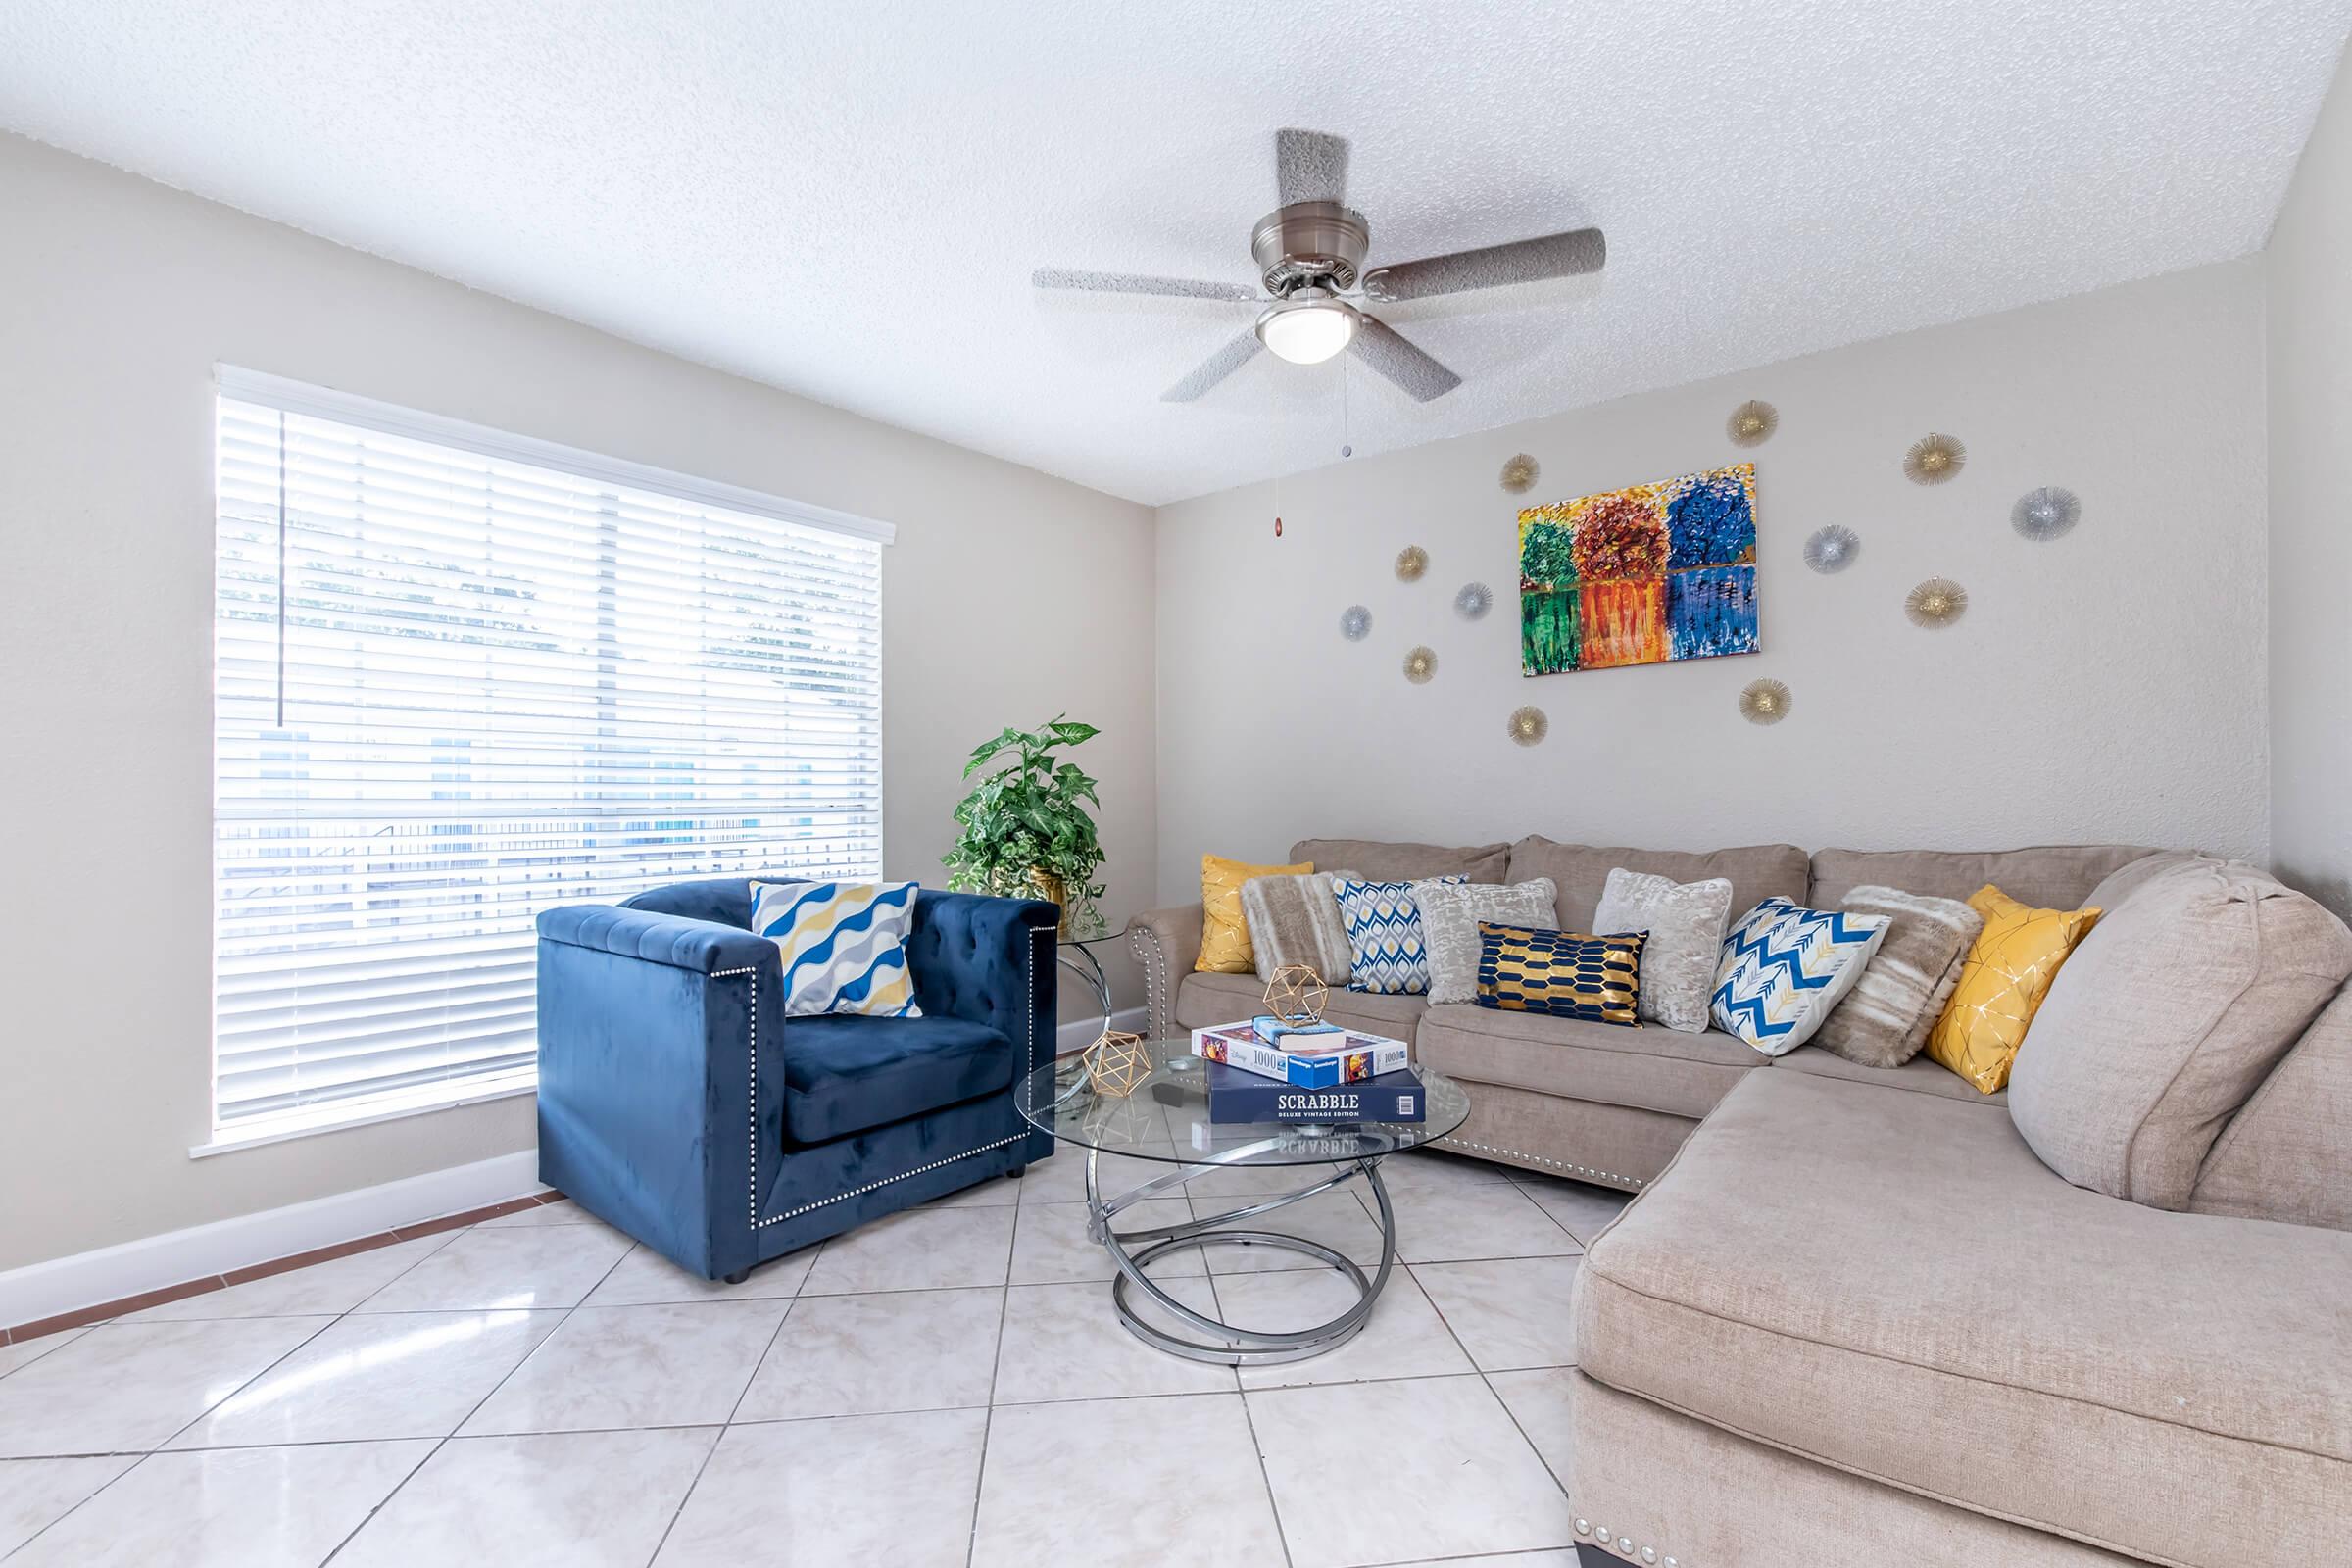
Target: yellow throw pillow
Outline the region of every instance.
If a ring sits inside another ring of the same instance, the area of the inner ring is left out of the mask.
[[[1929,1038],[1925,1054],[1988,1096],[2004,1088],[2033,1018],[2062,963],[2102,913],[2096,906],[2067,911],[2029,907],[1988,883],[1967,901],[1985,922],[1967,955],[1957,985]]]
[[[1201,863],[1203,917],[1202,945],[1195,966],[1196,972],[1255,973],[1254,956],[1243,909],[1241,891],[1244,882],[1257,876],[1303,875],[1314,871],[1312,862],[1290,865],[1254,865],[1205,854]]]

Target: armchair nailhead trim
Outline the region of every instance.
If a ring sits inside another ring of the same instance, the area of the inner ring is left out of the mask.
[[[1647,1184],[1641,1179],[1632,1178],[1541,1155],[1447,1135],[1434,1140],[1438,1144],[1502,1155],[1583,1175],[1640,1188]]]
[[[1003,1139],[763,1219],[758,1214],[757,1146],[758,1138],[757,1092],[757,978],[752,983],[749,1040],[750,1085],[750,1181],[749,1211],[753,1231],[783,1222],[822,1207],[859,1196],[899,1181],[1019,1142],[1032,1135],[1028,1128]],[[1025,1010],[1024,1081],[1035,1065],[1037,1000],[1037,936],[1048,933],[1044,927],[1029,927],[1031,939],[1023,953],[1028,1004]],[[756,968],[743,968],[712,973],[711,979],[757,975]]]

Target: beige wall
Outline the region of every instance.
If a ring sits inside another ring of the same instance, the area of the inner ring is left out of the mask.
[[[2352,917],[2352,502],[2347,502],[2346,471],[2352,457],[2352,62],[2339,73],[2304,153],[2267,252],[2269,294],[2269,462],[2271,606],[2272,834],[2274,854],[2281,875]]]
[[[900,530],[885,563],[887,853],[891,873],[938,882],[963,756],[987,732],[1066,710],[1106,727],[1078,757],[1102,777],[1113,917],[1149,902],[1154,842],[1150,510],[676,360],[15,138],[0,136],[0,818],[10,826],[0,911],[0,1269],[525,1149],[533,1138],[530,1101],[510,1100],[190,1161],[209,1129],[210,548],[211,367],[222,361],[888,520]]]
[[[1271,860],[1309,833],[1483,842],[1538,831],[1570,840],[1692,848],[1775,839],[1816,846],[1992,847],[2074,840],[2135,840],[2259,857],[2267,852],[2262,263],[2257,257],[1845,349],[1160,509],[1158,527],[1160,894],[1171,903],[1197,896],[1201,852]],[[1525,679],[1518,673],[1514,517],[1496,471],[1518,450],[1539,458],[1544,474],[1528,501],[1567,498],[1753,457],[1759,474],[1761,656]],[[2036,546],[2009,528],[2014,498],[2045,482],[2077,490],[2086,514],[2071,537]],[[1913,486],[1897,466],[1906,444],[1929,429],[1962,437],[1970,463],[1945,486]],[[1909,586],[1940,572],[1974,596],[1964,621],[1940,632],[1913,628],[1901,610]],[[1833,577],[1802,565],[1802,541],[1824,523],[1850,525],[1864,540],[1856,565]],[[1779,406],[1780,433],[1750,453],[1728,442],[1725,416],[1748,396]],[[1791,716],[1770,729],[1740,719],[1738,692],[1761,675],[1793,689]],[[1526,751],[1506,739],[1505,717],[1522,703],[1547,710],[1549,741]],[[1495,590],[1496,610],[1477,624],[1455,618],[1449,599],[1473,578]],[[1406,684],[1399,661],[1420,642],[1440,657],[1434,681]],[[1432,557],[1419,584],[1396,582],[1391,559],[1416,542]],[[1372,609],[1373,634],[1349,645],[1336,623],[1352,601]]]

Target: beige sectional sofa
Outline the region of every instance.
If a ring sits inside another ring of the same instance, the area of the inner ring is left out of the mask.
[[[1446,1146],[1468,1154],[1627,1189],[1641,1195],[1589,1250],[1578,1287],[1574,1484],[1581,1557],[1699,1568],[1743,1564],[2352,1564],[2352,993],[2279,1025],[2292,1046],[2216,1131],[2180,1212],[2068,1184],[2027,1145],[2002,1095],[1987,1097],[1924,1057],[1891,1072],[1858,1066],[1811,1046],[1769,1059],[1730,1036],[1610,1026],[1335,991],[1331,1016],[1413,1040],[1418,1058],[1466,1083],[1475,1108]],[[1481,882],[1553,878],[1562,927],[1587,930],[1610,867],[1734,881],[1734,914],[1774,893],[1827,906],[1864,883],[1963,900],[1988,881],[2033,906],[2074,907],[2145,849],[2090,845],[1995,853],[1804,851],[1766,845],[1688,855],[1531,840],[1469,848],[1310,839],[1290,858],[1384,880],[1462,872]],[[1142,915],[1129,927],[1160,1032],[1224,1021],[1258,1010],[1255,977],[1192,973],[1201,919],[1199,906]]]

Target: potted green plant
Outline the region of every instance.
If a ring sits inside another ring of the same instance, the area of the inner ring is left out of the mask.
[[[1056,749],[1073,748],[1100,733],[1096,726],[1058,716],[1032,731],[1007,728],[976,748],[963,771],[965,780],[995,764],[954,811],[959,834],[945,859],[954,889],[1049,900],[1062,906],[1062,934],[1094,931],[1101,922],[1093,902],[1105,891],[1094,878],[1105,858],[1085,802],[1100,808],[1096,780],[1067,760],[1056,760]]]

